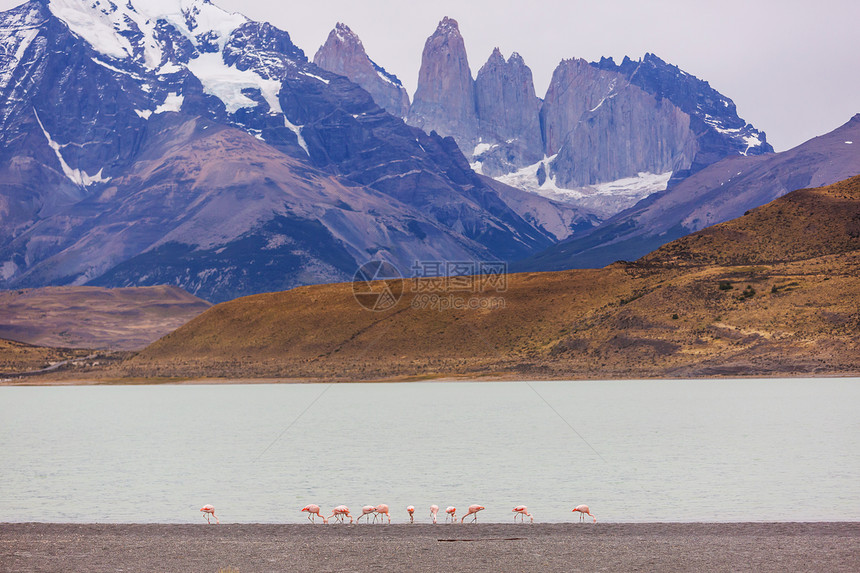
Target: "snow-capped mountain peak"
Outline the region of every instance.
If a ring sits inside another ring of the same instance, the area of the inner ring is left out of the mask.
[[[210,51],[213,44],[221,51],[231,32],[249,20],[243,15],[224,11],[206,0],[128,0],[124,3],[107,0],[50,0],[48,7],[52,14],[64,22],[74,34],[88,42],[94,50],[111,58],[120,60],[133,59],[154,70],[165,63],[165,51],[159,28],[159,21],[164,21],[188,39],[195,47]]]

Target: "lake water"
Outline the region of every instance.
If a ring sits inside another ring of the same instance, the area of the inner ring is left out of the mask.
[[[571,508],[586,502],[601,522],[682,521],[787,521],[860,520],[860,379],[753,380],[354,384],[0,387],[0,522],[203,522],[199,508],[210,502],[223,522],[303,522],[302,506],[315,502],[326,510],[345,503],[356,513],[362,505],[390,504],[394,522],[407,521],[405,506],[416,505],[416,520],[428,522],[430,504],[463,508],[475,502],[485,506],[481,521],[512,521],[511,507],[526,503],[538,522],[578,521]]]

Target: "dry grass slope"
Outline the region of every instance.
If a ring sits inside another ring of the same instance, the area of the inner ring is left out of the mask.
[[[747,212],[743,217],[707,228],[668,244],[641,259],[645,263],[665,266],[712,265],[733,266],[806,260],[831,254],[860,250],[860,175],[826,187],[798,190],[765,205]]]
[[[85,358],[91,353],[83,349],[71,349],[40,347],[14,341],[0,339],[0,377],[7,376],[44,369],[61,362]]]

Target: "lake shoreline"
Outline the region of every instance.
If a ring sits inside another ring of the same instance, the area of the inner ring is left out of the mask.
[[[420,572],[446,570],[498,571],[645,570],[674,571],[708,570],[803,571],[856,571],[860,566],[860,522],[641,523],[572,523],[544,524],[481,523],[451,526],[443,524],[346,525],[276,524],[110,524],[0,523],[0,571],[201,571],[205,570],[264,571],[410,570]]]
[[[572,376],[568,377],[555,377],[551,376],[533,377],[521,375],[489,373],[489,374],[422,376],[404,376],[384,378],[352,379],[268,377],[236,378],[208,377],[144,377],[66,378],[30,375],[0,379],[0,387],[94,386],[197,385],[307,384],[347,384],[386,383],[393,384],[423,382],[532,382],[555,381],[620,381],[643,380],[723,380],[826,379],[859,378],[860,373],[852,371],[844,372],[812,373],[800,373],[773,375],[735,374],[673,377],[659,376],[642,376],[622,377],[610,375],[601,376],[598,372],[589,377]]]

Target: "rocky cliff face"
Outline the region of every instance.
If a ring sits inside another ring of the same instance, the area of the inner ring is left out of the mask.
[[[446,17],[439,24],[435,32],[427,40],[423,51],[417,89],[406,122],[427,132],[435,131],[440,135],[453,137],[460,147],[469,157],[478,140],[478,119],[475,107],[475,89],[466,53],[465,46],[456,21]]]
[[[418,89],[407,121],[412,125],[453,137],[476,171],[526,190],[576,204],[602,217],[609,216],[727,156],[771,153],[764,134],[737,116],[734,103],[704,82],[649,53],[636,62],[626,57],[620,66],[605,58],[593,64],[580,59],[563,60],[556,69],[544,100],[535,97],[531,72],[517,53],[507,60],[496,49],[472,82],[463,42],[455,21],[446,18],[426,42]]]
[[[660,174],[688,169],[697,150],[696,138],[690,127],[690,117],[666,99],[658,101],[637,87],[625,83],[621,88],[616,87],[592,109],[587,110],[566,137],[555,159],[550,165],[550,172],[557,185],[566,188],[577,188],[601,182],[623,179],[642,173]]]
[[[502,175],[539,161],[543,157],[539,115],[540,101],[535,94],[532,73],[520,55],[514,52],[506,62],[497,47],[478,73],[475,82],[476,106],[480,142],[484,145],[475,151],[473,160],[481,163],[482,173],[491,176]]]
[[[736,155],[751,156],[772,153],[774,149],[767,143],[765,133],[755,128],[738,116],[735,104],[732,100],[712,88],[709,83],[683,71],[676,66],[667,63],[655,55],[648,53],[638,62],[626,57],[619,66],[609,57],[591,65],[605,71],[615,71],[659,101],[666,99],[690,116],[690,127],[697,135],[698,149],[688,169],[676,172],[673,178],[678,181],[725,157]]]
[[[314,64],[330,72],[345,76],[366,90],[378,105],[393,115],[405,118],[409,110],[409,97],[398,78],[388,72],[369,58],[360,39],[349,27],[342,23],[337,23],[335,28],[330,33],[324,45],[320,47],[313,59]]]
[[[545,155],[552,156],[558,153],[568,136],[578,125],[583,114],[598,107],[617,88],[622,87],[625,82],[620,74],[604,72],[589,65],[584,59],[567,59],[559,63],[554,72],[540,111]]]

